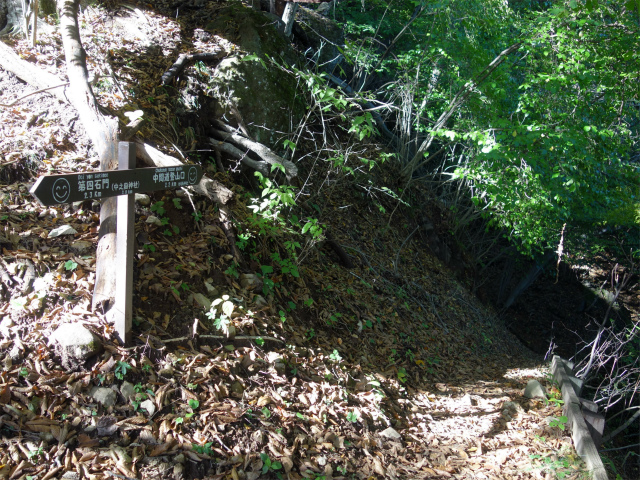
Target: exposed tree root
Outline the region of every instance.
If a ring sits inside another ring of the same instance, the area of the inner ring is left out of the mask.
[[[184,69],[188,65],[198,61],[209,62],[222,60],[228,53],[224,51],[217,52],[213,52],[190,54],[181,54],[176,61],[161,77],[161,84],[164,86],[170,85],[174,80]]]
[[[250,150],[260,157],[264,162],[270,165],[283,165],[287,179],[290,182],[297,177],[298,173],[297,166],[292,162],[283,158],[276,154],[270,149],[264,145],[249,139],[235,132],[235,129],[219,121],[213,121],[215,126],[210,129],[212,135],[228,143],[230,143],[238,147]]]

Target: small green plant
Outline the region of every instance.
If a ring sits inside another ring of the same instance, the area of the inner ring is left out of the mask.
[[[546,405],[551,404],[555,406],[556,407],[562,406],[564,403],[565,402],[561,399],[553,397],[549,397],[546,401],[545,403]]]
[[[127,373],[131,368],[131,367],[127,362],[121,361],[117,361],[115,369],[114,374],[117,379],[122,380],[123,380]]]
[[[175,234],[177,235],[180,231],[179,227],[178,227],[174,225],[170,225],[169,228],[168,228],[163,231],[163,235],[167,236],[171,236]],[[164,218],[162,219],[163,223],[166,220],[168,224],[168,219]]]
[[[228,299],[230,299],[229,295],[223,295],[222,297],[213,301],[209,312],[206,313],[206,316],[214,321],[214,325],[217,329],[222,331],[226,334],[229,334],[230,319],[235,307],[233,303]],[[218,307],[221,311],[218,315]]]
[[[232,276],[237,279],[238,277],[239,279],[239,273],[237,269],[238,264],[234,261],[224,272],[226,274]]]
[[[349,413],[348,411],[346,418],[349,422],[353,423],[357,423],[358,421],[358,416],[354,411],[350,411]]]
[[[199,454],[203,454],[211,456],[214,455],[214,451],[211,448],[213,444],[213,442],[208,442],[203,445],[199,445],[193,444],[192,446],[192,450],[197,453]]]
[[[266,419],[269,419],[271,416],[272,415],[270,411],[267,407],[263,407],[261,411]]]
[[[197,389],[198,388],[198,384],[193,383],[189,383],[188,385],[187,383],[187,388],[192,391]]]
[[[553,428],[557,427],[558,428],[563,431],[565,430],[568,420],[567,416],[559,416],[561,417],[554,418],[549,422],[549,426]]]
[[[575,464],[578,459],[574,452],[568,454],[562,449],[551,456],[536,454],[529,455],[529,458],[534,461],[535,468],[545,472],[553,473],[559,479],[563,479],[569,477],[574,478],[575,471],[579,465]],[[577,478],[585,478],[581,476]]]
[[[332,353],[329,356],[329,358],[333,361],[337,363],[340,363],[342,360],[342,358],[338,351],[334,349]]]
[[[189,399],[188,402],[189,407],[195,410],[198,408],[199,408],[199,401],[195,399]]]
[[[27,454],[27,456],[30,461],[34,459],[35,456],[35,460],[36,464],[40,456],[44,454],[44,451],[42,447],[38,447],[38,448],[34,450],[30,450]]]
[[[255,341],[257,345],[261,347],[264,346],[265,342],[263,338],[261,337],[257,337]]]
[[[149,363],[144,363],[142,366],[143,373],[144,372],[148,374],[152,371],[152,365]]]
[[[264,453],[260,453],[260,457],[263,463],[262,474],[265,475],[270,471],[276,472],[282,468],[282,464],[277,461],[272,461],[268,455]]]
[[[166,211],[163,206],[164,205],[164,201],[158,201],[151,205],[151,211],[156,213],[159,217],[163,216]]]
[[[172,201],[174,205],[175,208],[179,210],[183,208],[181,204],[181,200],[178,198],[173,198]]]
[[[333,313],[332,313],[326,321],[326,323],[330,326],[334,326],[342,316],[342,314],[337,312]]]
[[[152,243],[148,243],[143,245],[143,250],[147,251],[151,253],[155,252],[156,251],[156,247]]]
[[[66,270],[69,271],[74,271],[78,266],[78,264],[72,260],[67,260],[64,265]]]
[[[132,399],[131,401],[132,407],[133,405],[134,412],[137,412],[139,407],[143,400],[138,398],[136,399]]]
[[[313,328],[309,328],[305,333],[307,340],[310,340],[316,336],[316,333],[314,329]]]
[[[180,294],[189,290],[190,288],[188,284],[184,282],[177,282],[171,281],[170,287],[171,291],[175,294],[176,297],[180,298]],[[178,269],[178,267],[175,268]]]
[[[29,372],[27,368],[26,367],[22,367],[19,372],[19,375],[23,377],[27,377],[29,374]]]
[[[194,212],[193,211],[191,215],[194,217],[195,222],[197,223],[201,221],[203,217],[203,214],[197,211]]]
[[[401,383],[405,383],[407,380],[408,376],[406,371],[404,367],[400,367],[398,370],[397,375],[398,379]]]
[[[373,115],[369,112],[365,112],[364,114],[356,117],[352,119],[352,124],[348,132],[349,133],[356,133],[360,141],[373,135],[379,133],[373,123]]]

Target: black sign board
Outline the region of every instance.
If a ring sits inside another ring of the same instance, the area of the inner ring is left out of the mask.
[[[30,190],[31,194],[37,198],[42,205],[47,206],[69,203],[91,199],[98,199],[136,193],[178,188],[196,184],[200,181],[202,174],[201,166],[190,165],[168,167],[89,172],[89,173],[52,175],[39,177]]]

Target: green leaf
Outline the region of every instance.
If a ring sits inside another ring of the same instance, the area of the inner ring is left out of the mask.
[[[78,265],[77,263],[72,260],[67,260],[64,265],[66,270],[68,271],[72,271],[76,269]]]

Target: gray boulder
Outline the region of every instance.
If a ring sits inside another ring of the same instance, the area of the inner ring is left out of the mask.
[[[546,391],[542,385],[536,380],[530,380],[527,384],[523,395],[527,398],[546,398],[547,396]]]
[[[53,333],[50,338],[49,343],[55,345],[63,361],[63,365],[70,367],[82,362],[95,355],[103,351],[103,347],[100,338],[82,325],[73,323],[66,323],[59,326]]]
[[[401,440],[402,438],[401,434],[391,427],[388,427],[388,428],[380,432],[380,435],[386,438],[388,438],[394,440]]]
[[[129,401],[133,399],[135,399],[136,393],[134,385],[129,382],[125,381],[124,381],[120,388],[120,392],[127,401]]]
[[[101,404],[106,408],[110,407],[115,405],[117,398],[117,392],[109,388],[103,387],[94,387],[90,393],[93,399],[97,402]]]

